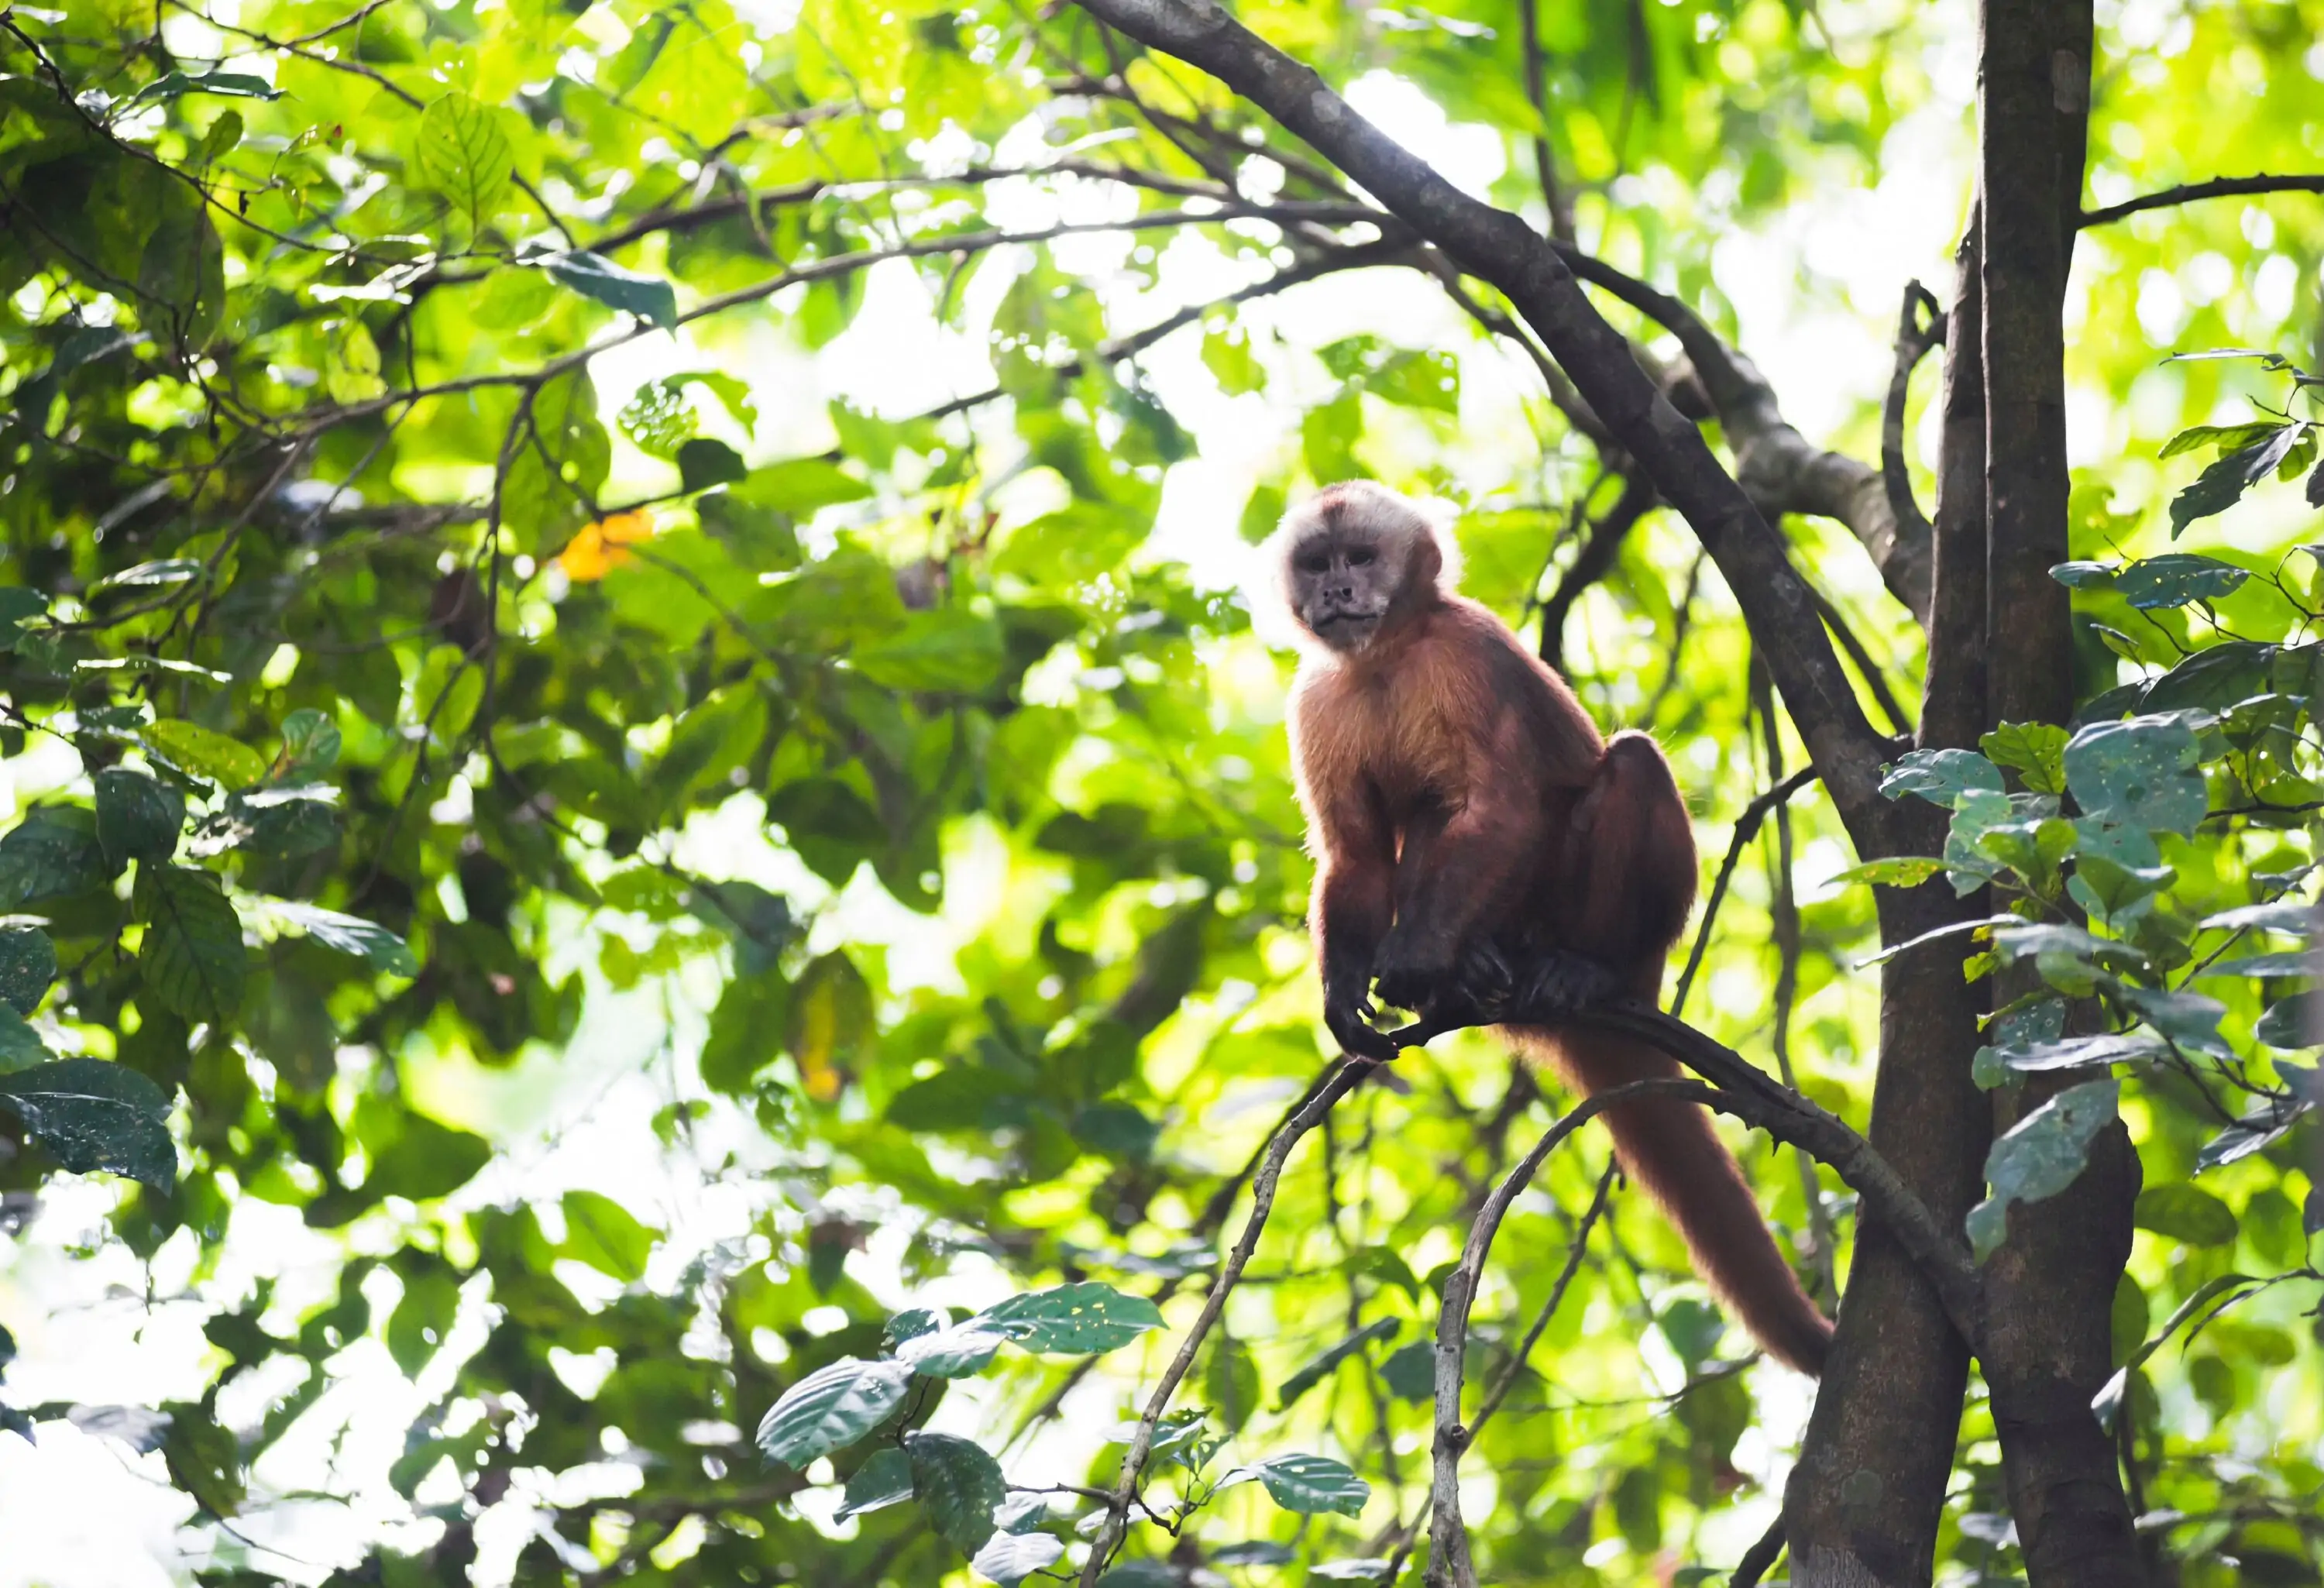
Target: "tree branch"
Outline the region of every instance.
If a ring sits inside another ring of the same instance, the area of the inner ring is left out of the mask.
[[[1931,585],[1932,536],[1924,518],[1899,519],[1879,472],[1847,455],[1817,448],[1783,418],[1775,390],[1747,356],[1725,344],[1685,303],[1571,245],[1559,245],[1558,252],[1578,278],[1600,287],[1671,332],[1678,339],[1711,401],[1737,462],[1738,478],[1766,517],[1794,512],[1833,518],[1849,529],[1869,554],[1888,588],[1918,619],[1926,622]]]
[[[1673,996],[1671,1012],[1674,1019],[1682,1012],[1702,963],[1715,920],[1741,854],[1757,835],[1768,812],[1815,780],[1815,769],[1812,763],[1793,773],[1757,796],[1744,809],[1736,820],[1729,845],[1706,901],[1695,940]]]
[[[1559,254],[1518,217],[1462,193],[1355,112],[1314,71],[1257,37],[1213,0],[1077,0],[1088,14],[1148,45],[1207,70],[1280,122],[1466,270],[1496,285],[1532,327],[1610,432],[1688,521],[1737,596],[1840,812],[1866,854],[1886,854],[1886,811],[1877,787],[1887,744],[1867,720],[1784,547],[1743,488],[1721,467],[1696,427],[1677,411],[1633,358],[1626,340],[1591,303]]]
[[[1100,1528],[1079,1579],[1084,1588],[1093,1588],[1122,1538],[1138,1482],[1151,1452],[1153,1436],[1172,1396],[1189,1371],[1200,1345],[1222,1312],[1229,1295],[1240,1280],[1268,1218],[1284,1164],[1299,1140],[1376,1066],[1370,1061],[1350,1058],[1342,1061],[1277,1131],[1252,1178],[1253,1210],[1206,1297],[1204,1306],[1150,1397],[1122,1463]]]
[[[1925,355],[1946,339],[1946,319],[1934,296],[1917,281],[1908,282],[1900,316],[1891,384],[1884,405],[1881,457],[1883,483],[1894,519],[1899,526],[1909,526],[1913,536],[1931,542],[1933,567],[1933,529],[1914,499],[1904,449],[1904,420],[1912,374]]]
[[[2081,211],[2077,221],[2078,229],[2108,224],[2136,213],[2220,197],[2284,192],[2324,193],[2324,175],[2273,175],[2263,173],[2247,177],[2214,179],[2200,182],[2180,185],[2098,209]]]
[[[1623,491],[1612,506],[1591,524],[1587,539],[1560,579],[1558,586],[1544,603],[1538,650],[1543,661],[1563,672],[1563,633],[1570,611],[1583,593],[1610,570],[1628,533],[1657,500],[1654,486],[1642,470],[1626,475]]]

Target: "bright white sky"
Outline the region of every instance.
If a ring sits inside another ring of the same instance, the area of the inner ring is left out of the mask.
[[[1745,326],[1745,348],[1775,382],[1792,420],[1812,437],[1829,434],[1886,387],[1890,332],[1904,281],[1915,276],[1943,291],[1969,177],[1965,115],[1972,91],[1970,42],[1961,24],[1931,57],[1939,96],[1893,133],[1877,188],[1831,191],[1719,246],[1715,274]],[[148,1272],[115,1246],[78,1254],[101,1232],[111,1188],[65,1182],[23,1238],[0,1245],[0,1309],[23,1352],[7,1376],[11,1400],[135,1404],[199,1394],[208,1360],[197,1307],[171,1297],[241,1296],[260,1273],[279,1277],[277,1326],[321,1298],[339,1251],[283,1210],[245,1200],[217,1274],[192,1275],[189,1242],[173,1242]],[[494,1073],[420,1054],[407,1071],[417,1094],[447,1120],[490,1128],[511,1153],[460,1199],[466,1205],[599,1188],[674,1230],[649,1282],[666,1282],[696,1251],[748,1230],[752,1210],[736,1193],[702,1194],[689,1173],[674,1174],[644,1123],[660,1098],[644,1076],[659,1049],[699,1042],[699,1010],[592,992],[588,1031],[572,1052]],[[980,337],[939,330],[917,275],[899,264],[872,272],[855,327],[816,360],[805,359],[761,326],[701,349],[647,337],[601,359],[595,374],[611,404],[648,375],[713,363],[752,374],[764,418],[752,456],[780,457],[828,446],[823,402],[838,394],[884,412],[904,414],[991,383]],[[136,1588],[184,1582],[222,1537],[181,1525],[189,1514],[152,1457],[59,1423],[43,1426],[38,1448],[0,1435],[0,1588]],[[1296,439],[1296,407],[1255,395],[1225,401],[1199,363],[1199,334],[1183,334],[1154,350],[1147,365],[1162,399],[1197,438],[1199,457],[1172,470],[1150,555],[1183,559],[1214,586],[1239,581],[1244,554],[1234,527],[1252,481]],[[1462,357],[1463,431],[1448,462],[1497,481],[1532,449],[1516,405],[1536,378],[1523,360],[1482,343],[1434,289],[1408,272],[1328,279],[1245,310],[1244,323],[1307,346],[1380,324],[1432,328]],[[376,1343],[362,1342],[333,1362],[343,1381],[257,1473],[258,1491],[357,1490],[356,1531],[391,1531],[406,1514],[383,1481],[410,1413],[439,1388],[407,1386]],[[825,919],[824,934],[890,943],[900,979],[944,981],[953,948],[982,927],[995,841],[969,829],[948,858],[956,903],[931,926],[865,886]],[[1499,173],[1502,154],[1491,133],[1455,126],[1411,86],[1377,73],[1350,85],[1356,105],[1465,188],[1480,190]],[[792,859],[769,847],[745,804],[690,833],[683,859],[711,875],[748,875],[812,902],[825,892]],[[347,1517],[335,1508],[287,1506],[244,1524],[267,1570],[313,1581],[346,1559]],[[1241,284],[1213,249],[1190,237],[1168,245],[1157,291],[1125,323],[1139,323]],[[896,1305],[990,1301],[1000,1280],[973,1271],[908,1298],[893,1280],[897,1242],[880,1236],[851,1269]],[[14,808],[73,774],[72,766],[31,757],[8,764]],[[503,1512],[484,1536],[486,1583],[507,1571],[523,1538],[523,1516]],[[993,194],[1004,225],[1057,219],[1056,200],[1028,187]],[[1098,235],[1056,245],[1070,269],[1118,263],[1131,242]],[[228,1417],[246,1422],[285,1384],[253,1382],[229,1396]],[[1080,1432],[1110,1422],[1120,1383],[1093,1380]],[[987,313],[1008,281],[999,259],[973,277],[968,300]],[[1738,1457],[1764,1479],[1777,1476],[1776,1444],[1756,1433]],[[1768,1433],[1787,1440],[1804,1401],[1777,1386]],[[945,1402],[946,1422],[972,1424],[977,1408],[959,1395]],[[1738,1511],[1730,1555],[1765,1521]],[[1004,505],[1027,517],[1055,503],[1027,494]],[[619,1489],[629,1470],[612,1461],[597,1477]],[[385,1237],[358,1223],[357,1245]]]

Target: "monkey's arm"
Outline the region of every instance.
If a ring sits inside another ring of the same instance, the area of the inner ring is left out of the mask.
[[[1327,1025],[1347,1053],[1377,1059],[1394,1059],[1398,1048],[1365,1021],[1372,964],[1392,919],[1396,872],[1393,835],[1368,789],[1359,789],[1318,799],[1312,817],[1320,846],[1311,905],[1311,930],[1321,968]]]
[[[1402,1008],[1425,1009],[1456,979],[1456,968],[1480,930],[1503,915],[1512,890],[1520,885],[1542,838],[1543,804],[1529,782],[1520,780],[1513,787],[1471,789],[1462,805],[1413,824],[1397,869],[1395,925],[1381,943],[1372,968],[1382,1002]]]

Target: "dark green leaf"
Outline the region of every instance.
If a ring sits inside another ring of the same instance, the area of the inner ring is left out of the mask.
[[[95,779],[96,825],[99,840],[110,862],[119,866],[132,860],[168,861],[175,852],[186,814],[184,796],[143,772],[115,766],[99,772]]]
[[[11,908],[30,900],[79,891],[107,880],[119,870],[106,860],[91,814],[77,808],[37,808],[5,836],[0,836],[0,908]]]
[[[469,1182],[492,1159],[492,1145],[479,1135],[441,1123],[423,1114],[410,1112],[403,1116],[401,1132],[374,1160],[362,1187],[368,1197],[399,1196],[413,1202],[429,1201],[449,1195]]]
[[[315,906],[279,900],[267,901],[266,909],[279,922],[337,952],[365,960],[376,971],[405,976],[418,975],[420,965],[402,938],[373,922]]]
[[[2093,724],[2078,730],[2064,750],[2063,760],[2068,786],[2088,817],[2103,822],[2152,831],[2190,833],[2207,810],[2208,798],[2203,780],[2195,768],[2199,750],[2193,730],[2178,716],[2149,715],[2114,723]]]
[[[2184,1183],[2145,1187],[2136,1198],[2135,1224],[2190,1245],[2211,1246],[2232,1244],[2237,1233],[2237,1221],[2226,1204],[2198,1187]]]
[[[2172,501],[2169,511],[2174,540],[2192,522],[2221,512],[2236,503],[2249,487],[2273,471],[2301,437],[2301,426],[2288,423],[2275,429],[2268,438],[2219,457]]]
[[[841,1502],[834,1513],[836,1521],[874,1511],[913,1499],[913,1483],[910,1459],[900,1446],[887,1445],[871,1454],[847,1480]]]
[[[166,1192],[175,1185],[177,1163],[167,1126],[171,1101],[149,1078],[124,1066],[88,1057],[58,1060],[0,1076],[0,1105],[16,1113],[28,1133],[69,1169],[81,1174],[101,1170],[125,1176]]]
[[[1264,1387],[1259,1369],[1248,1347],[1239,1339],[1226,1335],[1218,1340],[1204,1378],[1204,1393],[1217,1418],[1231,1432],[1239,1431],[1254,1413],[1261,1408]]]
[[[669,280],[635,272],[595,254],[576,251],[549,255],[541,263],[552,277],[582,294],[617,309],[628,312],[647,323],[666,329],[677,325],[678,312],[674,289]]]
[[[1004,1342],[1002,1334],[970,1324],[922,1334],[899,1343],[896,1356],[919,1374],[932,1378],[953,1379],[971,1376],[982,1371]]]
[[[175,99],[192,93],[270,100],[282,97],[282,91],[272,87],[265,78],[249,74],[215,70],[191,77],[174,69],[140,89],[131,98],[130,103]]]
[[[30,1016],[38,1006],[59,972],[55,946],[45,932],[33,927],[0,927],[0,999],[21,1015]]]
[[[741,456],[726,444],[715,439],[699,438],[685,441],[678,449],[677,461],[681,472],[681,489],[689,493],[745,479],[750,473]]]
[[[2271,1006],[2255,1025],[2254,1035],[2261,1042],[2273,1048],[2292,1049],[2318,1046],[2318,993],[2305,991],[2287,996]]]
[[[56,1056],[44,1044],[39,1035],[13,1007],[0,1004],[0,1074],[18,1072],[53,1061]]]
[[[975,1321],[997,1330],[1027,1352],[1047,1353],[1093,1353],[1111,1351],[1163,1325],[1161,1314],[1150,1300],[1126,1295],[1102,1282],[1087,1281],[1013,1297],[985,1310]]]
[[[798,1469],[861,1438],[897,1409],[913,1377],[908,1366],[891,1360],[865,1361],[849,1356],[807,1376],[779,1399],[761,1421],[755,1438],[768,1457]]]
[[[1425,1340],[1410,1343],[1391,1353],[1381,1364],[1381,1376],[1392,1393],[1406,1400],[1425,1401],[1434,1398],[1434,1352],[1433,1343]]]
[[[921,1430],[906,1436],[906,1448],[910,1461],[915,1497],[936,1533],[973,1556],[995,1533],[994,1511],[1007,1499],[1007,1487],[1001,1468],[992,1456],[973,1442],[959,1436]]]
[[[271,773],[272,780],[284,784],[300,783],[321,777],[336,764],[343,743],[338,725],[325,712],[311,708],[303,708],[289,714],[281,723],[282,745]]]
[[[246,977],[246,959],[240,919],[216,877],[208,872],[149,861],[139,866],[134,905],[147,928],[139,958],[144,982],[167,1010],[190,1023],[227,1020],[240,1006]]]
[[[2215,599],[2232,593],[2249,578],[2248,571],[2212,558],[2192,554],[2174,553],[2134,561],[2118,571],[2114,586],[2134,607],[2153,610],[2181,606],[2195,601]]]
[[[861,650],[852,659],[856,669],[873,682],[895,689],[973,694],[987,688],[998,675],[1004,652],[999,624],[964,611],[940,609],[912,614],[900,632]]]
[[[1285,1380],[1279,1390],[1277,1409],[1285,1409],[1321,1381],[1344,1362],[1374,1342],[1392,1339],[1401,1327],[1398,1319],[1384,1316],[1351,1333],[1323,1351]]]

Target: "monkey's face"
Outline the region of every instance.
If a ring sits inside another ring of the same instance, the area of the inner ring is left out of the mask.
[[[1341,533],[1313,537],[1296,546],[1289,559],[1287,592],[1292,610],[1302,624],[1332,649],[1344,653],[1362,649],[1379,632],[1395,597],[1400,575],[1388,547],[1370,536]]]

